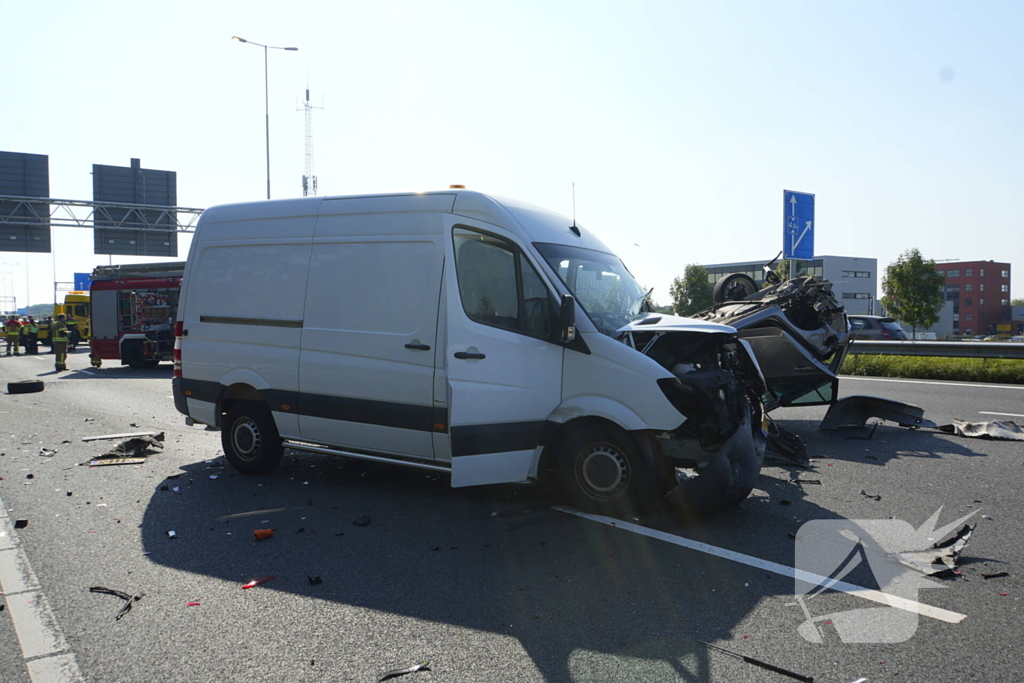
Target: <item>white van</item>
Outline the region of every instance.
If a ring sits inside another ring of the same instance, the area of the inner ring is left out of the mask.
[[[220,427],[226,459],[240,472],[259,473],[275,467],[285,448],[389,462],[450,473],[453,487],[525,481],[554,474],[575,506],[619,515],[657,501],[670,492],[698,505],[735,504],[747,496],[760,470],[764,451],[760,400],[765,384],[751,352],[729,326],[647,313],[647,295],[620,260],[592,234],[565,217],[526,204],[462,189],[435,192],[266,201],[213,207],[204,212],[196,228],[182,286],[176,334],[174,403],[190,422]],[[700,475],[677,481],[676,465],[693,468]]]

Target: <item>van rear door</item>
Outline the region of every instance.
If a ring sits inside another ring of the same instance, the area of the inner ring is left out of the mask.
[[[555,300],[551,288],[509,232],[492,225],[451,215],[445,241],[446,258],[447,332],[448,424],[453,487],[522,481],[527,479],[540,444],[545,420],[560,403],[564,348],[553,342]]]

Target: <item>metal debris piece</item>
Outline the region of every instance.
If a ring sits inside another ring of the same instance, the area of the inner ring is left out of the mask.
[[[871,498],[877,501],[881,501],[881,495],[877,494],[869,494],[865,489],[861,489],[860,494],[866,497]]]
[[[1005,571],[1000,571],[995,573],[985,574],[980,574],[985,580],[989,579],[1005,577],[1009,577],[1011,575]]]
[[[119,620],[129,612],[130,612],[134,604],[143,598],[145,594],[132,595],[122,591],[99,586],[89,588],[89,592],[113,595],[122,599],[126,602],[115,616],[115,620]]]
[[[934,544],[931,548],[922,551],[898,553],[894,557],[901,563],[928,575],[936,575],[951,572],[956,569],[957,560],[971,537],[974,527],[970,525],[965,524],[954,536],[943,542]]]
[[[119,443],[99,458],[126,458],[139,457],[147,455],[152,451],[156,451],[163,450],[163,440],[149,436],[137,436],[125,440]]]
[[[954,419],[950,424],[936,427],[941,431],[959,436],[975,438],[1024,441],[1024,430],[1014,422],[1007,421],[969,422]]]
[[[127,439],[135,437],[152,437],[159,441],[164,441],[164,432],[150,431],[144,432],[102,435],[83,437],[82,442],[88,442],[100,440]]]
[[[806,683],[813,683],[813,677],[797,673],[768,663],[749,656],[739,654],[713,644],[703,641],[697,641],[709,648],[713,649],[727,655],[744,661],[754,665]]]
[[[354,525],[361,527],[369,526],[371,523],[371,518],[368,516],[363,516],[353,521]]]
[[[432,671],[429,667],[429,661],[424,661],[420,663],[403,669],[397,669],[388,671],[379,679],[378,683],[402,676],[420,671]]]
[[[863,428],[869,418],[874,417],[893,422],[908,428],[937,427],[935,423],[924,418],[924,410],[918,406],[882,398],[867,396],[850,396],[839,400],[831,405],[819,426],[821,430],[849,427]]]
[[[168,530],[170,531],[167,531],[167,536],[171,539],[176,539],[177,537],[176,531],[172,530]]]

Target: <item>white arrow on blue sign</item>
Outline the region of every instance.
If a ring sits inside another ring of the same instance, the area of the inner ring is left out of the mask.
[[[784,190],[784,243],[783,254],[785,259],[812,260],[814,255],[814,209],[815,195],[813,194]]]

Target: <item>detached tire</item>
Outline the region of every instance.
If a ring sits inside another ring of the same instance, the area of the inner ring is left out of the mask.
[[[40,380],[24,380],[26,381],[9,382],[7,386],[8,394],[23,394],[40,392],[44,390],[44,382]]]
[[[589,425],[573,431],[559,451],[556,466],[558,480],[564,493],[573,506],[588,512],[620,517],[635,514],[656,503],[659,498],[654,475],[649,469],[640,449],[632,438],[620,429],[609,425]]]
[[[715,285],[713,291],[713,301],[716,303],[722,303],[728,301],[740,301],[753,294],[759,291],[754,279],[743,273],[734,273],[719,280]]]
[[[261,474],[269,471],[278,465],[283,455],[282,441],[270,411],[263,404],[251,402],[241,402],[232,406],[225,416],[221,431],[223,449],[227,460],[235,469],[244,474]]]

